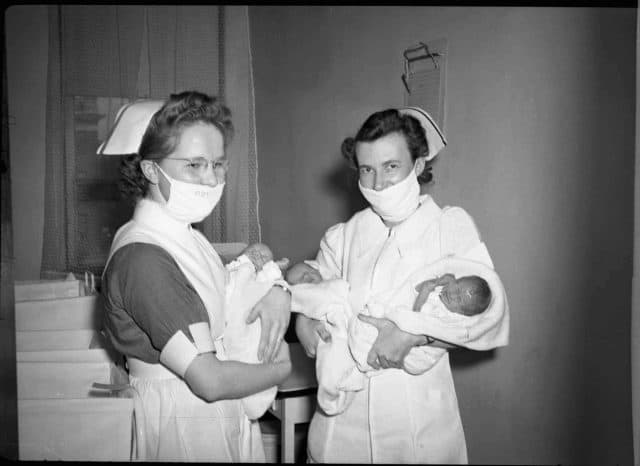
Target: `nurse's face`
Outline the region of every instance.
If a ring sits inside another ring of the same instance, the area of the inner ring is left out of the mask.
[[[197,123],[183,129],[176,147],[173,153],[161,160],[157,161],[158,165],[172,178],[189,183],[214,186],[225,181],[228,162],[225,156],[223,135],[214,125],[203,123]],[[170,185],[167,179],[158,170],[158,186],[166,200],[170,190]]]
[[[417,169],[411,157],[405,137],[400,132],[393,132],[371,142],[358,142],[356,148],[356,155],[358,166],[360,183],[366,188],[380,191],[401,181],[406,178],[412,169]]]

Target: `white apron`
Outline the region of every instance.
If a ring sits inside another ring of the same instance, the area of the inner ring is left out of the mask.
[[[141,459],[161,461],[264,462],[265,458],[259,424],[249,420],[239,400],[224,400],[208,403],[193,394],[185,382],[160,364],[149,364],[131,357],[128,361],[130,373],[130,382],[140,397],[143,413],[136,409],[136,422],[144,424],[136,429],[138,435],[145,438],[136,438]],[[158,245],[170,254],[200,296],[208,312],[212,337],[220,339],[224,330],[224,304],[226,272],[218,255],[204,236],[189,225],[175,221],[156,202],[144,199],[138,202],[132,219],[117,231],[109,255],[109,260],[117,250],[128,244],[136,242]]]
[[[400,369],[390,369],[378,371],[368,378],[363,390],[355,393],[354,400],[341,415],[329,416],[316,409],[308,434],[308,458],[312,462],[359,463],[467,463],[466,445],[447,351],[443,353],[431,369],[421,375],[411,375]],[[454,254],[461,256],[467,251],[483,247],[473,221],[461,208],[441,210],[430,197],[424,195],[419,209],[401,224],[389,230],[369,208],[357,213],[346,223],[337,225],[328,230],[322,241],[317,260],[321,271],[329,276],[336,274],[347,280],[363,299],[363,303],[356,303],[354,308],[361,308],[370,296],[397,288],[412,274],[446,255]],[[506,305],[496,321],[499,326],[509,322]],[[487,267],[492,266],[487,253],[485,260]],[[505,337],[507,331],[500,331],[500,336]],[[493,294],[505,291],[492,289]],[[496,345],[507,343],[497,340]]]

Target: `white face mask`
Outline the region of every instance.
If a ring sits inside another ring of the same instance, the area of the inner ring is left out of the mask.
[[[167,175],[157,163],[156,165],[160,171],[170,183],[170,189],[169,198],[163,208],[176,220],[190,224],[200,222],[210,214],[219,201],[222,195],[225,183],[219,183],[214,187],[206,185],[189,183],[177,180]]]
[[[413,168],[405,179],[391,186],[380,191],[372,189],[366,188],[358,181],[359,188],[364,197],[371,205],[373,210],[385,221],[397,223],[404,220],[410,216],[418,207],[420,200],[420,186],[417,179],[417,174]]]

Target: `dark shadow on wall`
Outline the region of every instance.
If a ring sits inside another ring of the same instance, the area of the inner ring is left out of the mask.
[[[335,157],[336,161],[331,169],[323,176],[323,186],[331,194],[345,200],[341,205],[342,211],[340,217],[345,220],[351,217],[354,213],[367,207],[368,205],[358,189],[356,168],[352,166],[337,153]]]
[[[479,364],[488,362],[496,358],[496,349],[485,351],[475,351],[464,349],[456,349],[449,352],[450,363],[453,370],[458,369],[462,369]]]

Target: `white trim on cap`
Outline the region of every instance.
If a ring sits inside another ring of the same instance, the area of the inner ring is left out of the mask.
[[[419,122],[424,131],[428,146],[428,153],[426,157],[427,161],[431,160],[448,144],[443,134],[431,117],[426,111],[418,107],[405,107],[397,109],[401,115],[407,115],[416,118]]]
[[[105,141],[100,145],[96,151],[98,155],[121,155],[134,153],[138,152],[144,134],[153,116],[165,103],[163,100],[156,100],[140,99],[133,102],[123,105],[116,116],[115,121]]]
[[[447,143],[446,139],[444,135],[431,116],[424,110],[418,107],[414,107],[412,106],[410,107],[405,107],[400,109],[400,111],[405,110],[414,110],[426,117],[434,128],[438,133],[442,140],[445,146]]]

